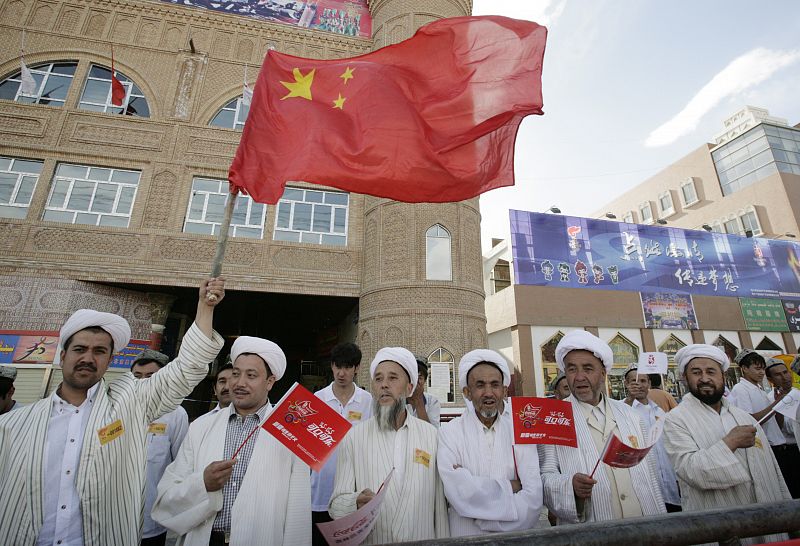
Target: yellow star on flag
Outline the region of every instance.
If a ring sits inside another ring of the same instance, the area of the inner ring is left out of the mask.
[[[344,80],[344,84],[347,84],[349,80],[353,78],[353,73],[354,69],[347,67],[344,73],[342,75],[338,76]]]
[[[311,87],[315,73],[315,69],[304,75],[303,75],[298,67],[293,69],[294,82],[287,82],[281,81],[280,83],[290,91],[287,95],[281,98],[281,100],[288,98],[297,97],[312,100]]]
[[[344,102],[346,101],[346,98],[342,97],[340,93],[339,92],[338,98],[333,101],[333,108],[343,109]]]

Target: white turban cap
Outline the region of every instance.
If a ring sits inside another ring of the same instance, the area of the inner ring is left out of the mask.
[[[376,369],[381,362],[388,361],[392,361],[397,363],[405,369],[409,376],[412,387],[412,393],[416,389],[418,378],[418,367],[416,359],[410,351],[402,347],[385,347],[378,351],[370,366],[370,376],[374,379]]]
[[[497,366],[502,373],[504,386],[508,387],[510,383],[510,371],[507,361],[499,354],[493,350],[483,349],[476,349],[465,354],[459,362],[459,387],[462,391],[467,385],[467,377],[470,370],[476,365],[481,362],[488,362]]]
[[[565,368],[564,363],[564,359],[567,354],[574,350],[584,350],[589,352],[602,361],[607,373],[612,369],[614,357],[613,353],[609,345],[590,333],[584,330],[576,330],[570,332],[563,337],[556,347],[555,355],[558,367],[562,372]]]
[[[119,315],[87,309],[80,309],[71,315],[61,328],[58,349],[63,351],[65,342],[72,336],[78,332],[87,328],[94,327],[98,327],[104,330],[113,338],[113,353],[121,351],[128,345],[131,337],[131,330],[128,322]]]
[[[231,358],[232,364],[243,353],[249,353],[256,354],[265,361],[272,373],[276,376],[276,380],[280,380],[286,371],[287,363],[285,355],[281,348],[273,342],[265,339],[247,336],[240,336],[234,341],[231,351]]]
[[[726,354],[719,348],[715,346],[707,344],[693,344],[684,347],[677,351],[674,357],[678,367],[678,372],[679,376],[683,376],[686,365],[694,358],[708,358],[713,360],[720,364],[723,373],[727,371],[730,365],[730,362]]]

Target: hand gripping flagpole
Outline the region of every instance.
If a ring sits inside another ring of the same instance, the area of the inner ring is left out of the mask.
[[[219,277],[222,271],[222,265],[226,249],[232,216],[238,194],[238,190],[232,190],[227,201],[222,222],[220,226],[219,236],[217,242],[215,257],[212,263],[211,276],[213,278]],[[208,293],[206,299],[210,302],[215,302],[217,298],[216,294]]]

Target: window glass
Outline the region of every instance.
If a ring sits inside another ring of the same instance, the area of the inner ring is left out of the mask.
[[[278,205],[275,223],[274,240],[341,246],[347,246],[347,226],[349,195],[344,193],[286,187]]]
[[[193,181],[183,229],[186,233],[209,234],[218,234],[223,217],[226,204],[230,194],[227,181],[197,177]],[[235,237],[252,238],[259,239],[263,238],[263,229],[265,217],[265,208],[260,204],[254,203],[250,196],[238,194],[231,219],[230,236]]]
[[[451,241],[450,234],[441,225],[437,224],[427,230],[426,235],[426,278],[429,280],[443,280],[448,281],[452,280],[452,270]]]
[[[32,94],[24,94],[21,89],[21,71],[8,78],[0,83],[0,99],[4,99],[27,103],[59,106],[63,105],[72,82],[77,62],[50,63],[28,66],[36,83],[36,88]]]
[[[242,130],[249,112],[249,107],[243,104],[241,95],[229,102],[218,111],[211,120],[210,125],[220,127],[238,130]]]
[[[122,85],[125,91],[125,96],[120,107],[112,104],[111,79],[111,73],[110,69],[97,65],[92,65],[84,85],[79,102],[79,108],[93,111],[142,117],[150,117],[148,102],[139,87],[134,84],[130,79],[119,71],[115,71],[115,75]]]

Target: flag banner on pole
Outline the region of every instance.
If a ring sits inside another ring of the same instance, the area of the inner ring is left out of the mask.
[[[243,89],[242,104],[246,106],[250,106],[252,102],[253,92],[246,82],[243,85]]]
[[[668,358],[666,353],[660,352],[646,352],[640,354],[637,366],[637,370],[638,374],[657,374],[664,375],[668,373]]]
[[[357,546],[363,542],[372,530],[379,514],[383,499],[394,472],[393,468],[372,499],[359,509],[348,515],[330,522],[316,524],[330,546]]]
[[[610,466],[617,468],[629,468],[638,465],[647,455],[660,438],[663,432],[663,420],[657,417],[655,423],[650,429],[648,445],[640,448],[638,445],[638,440],[636,436],[629,436],[628,439],[629,444],[624,442],[616,435],[612,435],[607,443],[602,455],[601,460]]]
[[[20,79],[21,83],[20,88],[21,93],[28,95],[35,95],[37,90],[37,85],[34,77],[32,73],[25,63],[23,58],[21,60],[21,74]]]
[[[113,45],[112,44],[111,51],[111,102],[113,106],[122,106],[126,95],[125,88],[116,76]]]
[[[542,113],[541,76],[547,29],[535,23],[495,16],[445,18],[421,27],[412,38],[358,57],[332,60],[304,59],[268,50],[256,84],[249,114],[229,175],[230,184],[260,203],[277,204],[287,181],[303,181],[406,202],[448,202],[464,200],[498,187],[513,185],[514,145],[519,124],[525,116]]]
[[[525,397],[511,397],[513,426],[514,432],[514,444],[550,444],[577,447],[577,437],[571,403],[551,398]]]
[[[796,420],[800,419],[800,390],[793,388],[787,393],[780,400],[773,408],[773,410],[791,419]]]
[[[272,411],[263,424],[262,427],[313,469],[319,471],[352,426],[348,421],[325,403],[299,384],[295,383]]]

